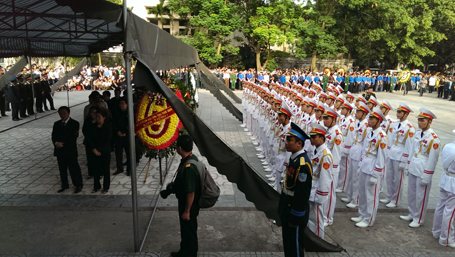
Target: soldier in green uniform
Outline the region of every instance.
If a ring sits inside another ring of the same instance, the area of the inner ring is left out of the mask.
[[[198,158],[192,154],[193,142],[192,138],[188,135],[181,135],[177,140],[177,152],[182,158],[177,171],[177,175],[174,183],[175,193],[178,200],[178,206],[181,240],[179,252],[170,253],[172,257],[178,257],[197,256],[198,248],[197,228],[198,228],[197,218],[200,209],[198,205],[201,192],[201,180],[196,165],[189,163],[190,160],[198,161]]]
[[[305,140],[309,139],[308,135],[298,126],[294,123],[291,123],[291,129],[286,135],[286,142],[285,144],[286,150],[292,153],[286,169],[286,176],[282,188],[282,192],[279,203],[278,212],[282,225],[282,235],[284,251],[286,257],[293,256],[304,256],[304,230],[306,229],[309,217],[309,200],[312,184],[312,168],[310,160],[305,150],[303,149]]]

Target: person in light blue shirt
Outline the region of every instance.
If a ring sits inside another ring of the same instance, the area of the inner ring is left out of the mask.
[[[249,71],[246,75],[248,81],[252,81],[253,78],[253,74]]]
[[[412,90],[414,90],[416,86],[416,80],[417,82],[416,75],[417,74],[413,74],[411,78],[411,84]]]
[[[284,74],[281,74],[280,77],[280,84],[283,85],[286,83],[286,78]]]
[[[317,83],[319,83],[320,79],[319,76],[315,76],[314,78],[314,82]]]
[[[379,74],[377,78],[377,86],[376,91],[378,92],[382,92],[383,88],[383,75],[381,74]]]

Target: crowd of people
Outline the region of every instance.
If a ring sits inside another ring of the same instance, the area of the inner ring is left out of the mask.
[[[287,83],[297,83],[303,85],[320,85],[325,91],[330,84],[341,87],[345,92],[349,91],[353,93],[357,93],[365,91],[369,88],[373,88],[374,92],[381,92],[386,91],[390,92],[416,90],[421,87],[425,88],[430,93],[437,92],[437,98],[449,99],[455,102],[455,90],[452,86],[453,81],[455,80],[453,75],[446,75],[438,73],[425,73],[415,70],[407,83],[400,83],[399,73],[380,72],[367,70],[361,71],[355,71],[351,69],[346,72],[343,70],[331,73],[317,72],[312,72],[308,70],[293,69],[279,70],[277,69],[271,72],[263,71],[258,72],[254,69],[239,71],[223,67],[211,70],[226,86],[234,90],[242,90],[242,81],[257,82],[265,81],[268,83],[274,82],[283,85]]]
[[[110,170],[111,152],[115,152],[116,164],[116,172],[112,175],[117,175],[124,172],[124,164],[127,166],[126,175],[130,177],[129,153],[130,149],[127,137],[128,123],[126,91],[122,92],[125,96],[121,97],[121,88],[116,88],[112,99],[110,91],[104,91],[102,95],[97,91],[93,91],[89,97],[89,103],[84,109],[84,122],[82,127],[82,131],[84,138],[83,142],[86,154],[89,179],[94,178],[94,187],[92,193],[96,193],[101,189],[103,194],[108,193],[110,186]],[[77,155],[76,140],[79,134],[79,123],[69,117],[70,111],[68,107],[61,107],[58,111],[61,119],[54,124],[52,136],[52,140],[55,147],[54,153],[57,157],[60,173],[62,187],[58,192],[60,193],[69,188],[67,176],[67,170],[69,171],[73,184],[76,188],[74,193],[79,193],[82,188],[82,177],[80,168],[77,159]],[[127,158],[127,163],[123,162],[123,154],[125,151]],[[103,179],[102,186],[99,180]]]
[[[358,208],[359,215],[351,219],[358,228],[373,226],[376,218],[379,203],[385,203],[387,208],[395,208],[400,204],[405,176],[408,178],[408,199],[409,213],[400,217],[412,228],[420,227],[425,220],[432,180],[442,147],[440,139],[430,126],[437,115],[427,109],[421,107],[415,120],[408,116],[414,111],[404,103],[394,107],[387,101],[379,102],[372,92],[374,85],[369,85],[368,91],[362,95],[355,95],[348,91],[344,96],[342,84],[328,84],[326,90],[318,83],[299,83],[300,81],[287,81],[283,84],[265,80],[250,80],[242,79],[244,116],[242,126],[251,138],[261,160],[271,186],[281,194],[283,199],[297,197],[302,197],[298,200],[289,201],[289,220],[294,220],[294,226],[283,224],[283,239],[285,230],[292,231],[288,236],[297,235],[291,227],[297,227],[298,221],[307,218],[309,227],[317,236],[324,237],[324,227],[332,225],[337,193],[346,192],[347,196],[341,199],[348,208]],[[441,245],[455,247],[454,227],[451,222],[454,209],[455,189],[455,152],[450,144],[449,150],[442,151],[442,159],[444,170],[439,185],[441,192],[440,200],[436,208],[433,224],[433,237],[438,238]],[[379,194],[383,189],[385,183],[387,185],[386,198],[379,200]],[[388,115],[395,107],[397,111],[396,122]],[[309,201],[309,210],[301,207],[298,201]],[[302,150],[290,151],[293,145],[302,145]],[[312,178],[311,188],[306,188],[305,182]],[[311,175],[305,175],[310,166]],[[414,127],[412,122],[417,122],[418,128]]]

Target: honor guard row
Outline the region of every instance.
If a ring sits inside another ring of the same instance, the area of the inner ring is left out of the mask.
[[[408,197],[409,215],[399,217],[410,222],[409,226],[413,228],[421,226],[425,218],[432,178],[438,160],[441,142],[430,126],[436,116],[429,110],[421,108],[417,117],[419,130],[418,132],[407,119],[412,110],[405,103],[401,103],[396,110],[398,120],[394,122],[388,114],[394,107],[387,101],[379,102],[373,95],[367,100],[362,96],[355,96],[349,92],[345,96],[341,95],[342,90],[335,87],[329,87],[327,92],[322,92],[322,88],[316,87],[310,88],[297,84],[283,86],[275,83],[264,83],[260,85],[244,81],[243,85],[244,89],[242,102],[244,119],[242,126],[251,138],[260,158],[271,186],[284,195],[290,194],[286,181],[290,178],[289,167],[296,163],[294,153],[288,150],[286,137],[298,135],[295,131],[302,131],[302,150],[311,161],[307,165],[311,172],[312,183],[309,198],[309,208],[305,214],[309,216],[308,227],[320,237],[324,237],[324,226],[333,224],[333,214],[336,203],[336,193],[346,192],[346,197],[341,199],[350,208],[358,208],[360,215],[352,219],[358,227],[362,228],[374,225],[379,202],[385,203],[388,208],[395,208],[400,202],[405,175],[408,176]],[[441,226],[435,226],[433,232],[434,236],[440,236],[440,241],[449,246],[454,243],[453,232],[443,234]],[[444,200],[454,196],[455,184],[444,183],[439,187],[445,188]],[[448,212],[441,206],[441,211],[437,212],[438,224],[443,220],[450,220]],[[447,165],[445,176],[455,179],[455,175],[450,170],[453,160]],[[380,200],[379,195],[385,182],[387,186],[386,198]],[[291,174],[294,181],[298,176]],[[447,157],[455,151],[455,146]],[[298,164],[304,166],[303,162]]]

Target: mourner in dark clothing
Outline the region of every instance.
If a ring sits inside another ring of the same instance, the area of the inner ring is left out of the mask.
[[[55,122],[52,131],[52,140],[54,147],[54,154],[57,158],[62,186],[58,193],[60,193],[69,188],[67,173],[67,169],[69,171],[73,185],[76,187],[74,193],[79,193],[83,186],[81,171],[80,167],[78,163],[77,138],[79,134],[79,122],[70,118],[70,109],[65,106],[59,108],[59,113],[61,120]]]
[[[13,121],[17,121],[22,120],[19,118],[20,100],[20,92],[18,87],[16,77],[15,79],[14,77],[9,80],[12,82],[8,84],[8,100],[11,104],[12,114],[12,119]]]
[[[83,143],[85,147],[86,154],[87,160],[87,164],[92,163],[95,156],[91,154],[92,148],[91,150],[87,144],[87,139],[92,138],[92,134],[97,126],[96,116],[97,112],[99,112],[100,109],[96,106],[91,106],[93,107],[90,107],[88,115],[84,122],[82,130],[84,136],[84,140]],[[87,165],[88,167],[88,175],[89,175],[88,179],[92,178],[95,174],[94,169],[93,171],[94,165]]]
[[[94,193],[101,189],[101,185],[99,181],[101,176],[103,176],[103,189],[102,193],[104,194],[108,193],[110,186],[110,142],[112,134],[112,130],[109,123],[105,122],[108,115],[107,109],[100,109],[96,114],[97,126],[94,126],[92,132],[89,132],[89,136],[86,140],[86,145],[90,150],[89,152],[90,156],[87,160],[91,160],[88,164],[90,169],[92,169],[94,174],[94,190],[91,192]]]
[[[129,153],[130,149],[129,144],[127,133],[128,133],[128,116],[126,98],[120,98],[118,102],[119,104],[119,108],[116,112],[112,112],[113,116],[113,134],[115,147],[115,151],[117,171],[113,174],[115,175],[119,174],[123,172],[123,151],[124,149],[127,157],[127,176],[131,175],[130,174],[130,157]]]

